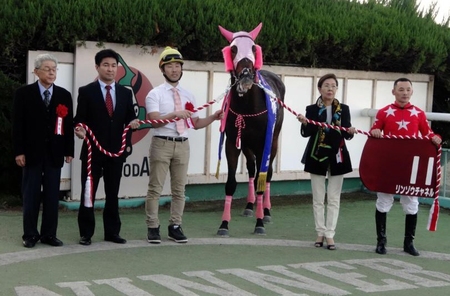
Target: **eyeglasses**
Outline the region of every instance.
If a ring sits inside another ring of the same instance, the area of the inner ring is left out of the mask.
[[[177,54],[170,54],[168,55],[167,55],[162,58],[162,62],[181,61],[183,60],[183,59],[181,55]]]
[[[322,85],[322,87],[320,88],[325,89],[330,89],[335,90],[339,87],[336,85],[331,85],[325,84],[327,85]]]
[[[48,73],[51,72],[55,72],[55,73],[60,69],[56,68],[50,68],[47,67],[43,68],[39,68],[37,69]]]

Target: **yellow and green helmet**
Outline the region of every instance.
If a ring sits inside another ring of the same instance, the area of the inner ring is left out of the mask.
[[[180,52],[177,50],[169,46],[167,46],[163,51],[160,56],[160,60],[159,65],[160,68],[164,66],[166,64],[173,62],[177,62],[181,63],[182,66],[184,62],[183,59],[183,58]]]

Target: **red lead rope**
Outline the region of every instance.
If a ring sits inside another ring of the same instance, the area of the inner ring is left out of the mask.
[[[436,184],[434,201],[430,211],[427,228],[430,231],[436,231],[439,214],[439,194],[441,178],[441,162],[442,146],[439,144],[436,160]],[[88,178],[86,184],[85,207],[93,207],[92,180],[91,168],[92,156],[92,146],[87,136],[83,139],[86,142],[88,150],[87,169]],[[123,132],[121,149],[116,153],[112,153],[105,150],[96,139],[95,136],[88,126],[80,122],[77,126],[82,126],[86,131],[94,142],[97,148],[103,153],[111,157],[119,157],[124,151],[126,144],[126,135],[130,129],[130,125],[126,126]],[[306,119],[308,123],[323,127],[331,128],[337,130],[342,130],[348,132],[350,128],[330,125],[326,123]],[[419,139],[430,140],[432,135],[422,137],[418,136],[395,136],[383,135],[382,138],[409,139]],[[298,114],[272,93],[262,87],[269,95],[272,99],[276,99],[280,105],[296,116],[298,116]],[[181,119],[179,117],[171,120],[140,120],[139,124],[166,123],[170,123]],[[231,112],[238,116],[236,124],[240,131],[245,125],[244,119],[238,117],[256,116],[261,114],[251,115],[241,115],[237,114],[231,110]],[[219,100],[211,101],[193,110],[193,113],[208,107]],[[363,134],[367,136],[371,136],[370,132],[355,129],[357,133]],[[226,95],[229,89],[220,97],[222,98]],[[86,198],[87,195],[91,198]]]
[[[429,217],[427,227],[428,231],[436,231],[439,214],[439,194],[441,178],[441,162],[442,146],[440,145],[436,148],[438,149],[436,159],[436,182],[435,195],[434,199],[433,204],[430,209]],[[384,138],[393,139],[412,139],[431,140],[433,134],[421,137],[419,136],[405,136],[385,135],[381,136]],[[306,118],[307,122],[318,126],[330,128],[337,130],[342,130],[348,132],[349,128],[331,125],[321,122],[317,122]],[[299,116],[296,112],[287,106],[284,102],[277,98],[276,98],[279,103],[286,109],[296,116]],[[373,136],[368,132],[356,129],[356,132],[369,136]]]
[[[83,127],[86,131],[89,137],[85,136],[84,140],[86,143],[88,151],[87,160],[87,178],[85,186],[84,199],[84,207],[93,207],[94,197],[93,190],[92,167],[91,169],[92,159],[92,148],[91,139],[97,148],[104,154],[110,157],[119,157],[124,152],[126,145],[126,136],[130,129],[131,125],[127,125],[124,130],[122,136],[121,149],[116,153],[112,153],[104,149],[98,141],[90,128],[86,124],[82,123],[78,123],[75,127]],[[177,121],[183,119],[177,118],[169,120],[140,120],[139,123],[141,124],[164,123],[169,123]],[[196,112],[210,106],[211,105],[220,100],[214,100],[216,101],[211,101],[191,111]]]

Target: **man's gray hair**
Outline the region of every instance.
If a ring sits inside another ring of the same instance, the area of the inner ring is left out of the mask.
[[[38,55],[35,59],[34,64],[35,69],[39,69],[44,61],[48,61],[49,60],[55,62],[56,66],[58,63],[57,59],[53,55],[46,53],[47,54],[42,54]]]

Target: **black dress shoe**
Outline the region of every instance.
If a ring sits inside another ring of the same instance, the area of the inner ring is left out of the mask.
[[[91,238],[86,237],[82,236],[79,241],[79,244],[84,245],[86,246],[91,245]]]
[[[48,245],[57,247],[58,246],[62,246],[63,244],[63,242],[57,238],[53,236],[49,236],[51,237],[43,237],[40,239],[41,243],[46,244]]]
[[[104,240],[107,241],[108,241],[120,244],[125,244],[127,241],[118,235],[112,235],[110,236],[105,236]]]
[[[23,246],[27,248],[33,248],[36,244],[39,239],[38,237],[28,237],[30,238],[23,239]]]

